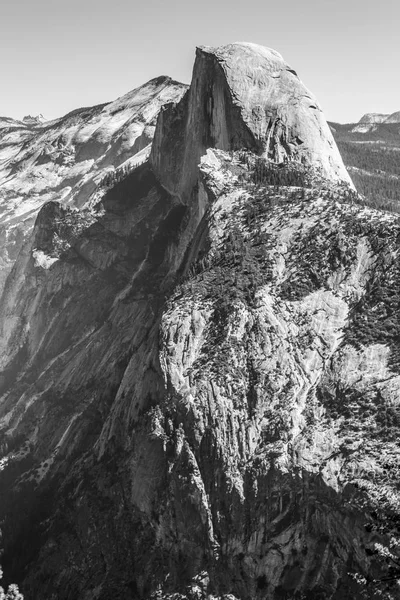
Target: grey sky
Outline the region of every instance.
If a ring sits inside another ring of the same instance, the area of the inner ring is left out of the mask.
[[[45,117],[59,116],[75,108],[112,100],[155,76],[166,75],[189,83],[196,45],[219,45],[235,41],[249,41],[275,48],[294,67],[303,81],[318,98],[328,119],[343,122],[357,121],[363,112],[380,112],[389,113],[400,110],[400,81],[398,67],[400,55],[400,2],[396,0],[277,0],[206,0],[194,2],[190,0],[58,0],[3,0],[0,7],[0,40],[1,72],[0,115],[20,118],[26,114],[43,113]]]

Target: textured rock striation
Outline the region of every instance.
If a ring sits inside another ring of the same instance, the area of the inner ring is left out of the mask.
[[[198,161],[208,146],[226,150],[236,150],[245,147],[277,163],[289,161],[311,164],[325,176],[334,179],[350,182],[328,125],[316,100],[278,53],[273,50],[249,43],[238,43],[215,49],[204,47],[197,50],[192,82],[184,102],[163,111],[152,149],[151,161],[154,169],[174,193],[180,193],[188,180],[189,187],[196,176]]]
[[[39,210],[46,202],[55,201],[69,207],[81,208],[85,205],[98,201],[104,190],[105,177],[110,179],[123,169],[130,170],[148,156],[159,110],[167,102],[178,101],[187,87],[166,77],[159,77],[132,91],[113,102],[93,107],[78,109],[61,118],[50,121],[44,121],[41,114],[37,117],[27,116],[21,121],[0,117],[0,248],[1,252],[0,275],[0,292],[22,245],[29,237]]]
[[[380,575],[383,568],[372,549],[375,541],[388,539],[370,523],[396,511],[399,449],[397,432],[399,387],[398,257],[400,229],[397,217],[360,206],[322,113],[293,70],[272,50],[241,43],[214,49],[198,48],[191,87],[160,111],[149,158],[98,197],[77,207],[54,201],[44,204],[7,280],[0,310],[2,383],[0,410],[1,480],[0,512],[3,522],[4,566],[29,598],[107,600],[111,598],[146,599],[361,598],[362,590],[348,573]]]

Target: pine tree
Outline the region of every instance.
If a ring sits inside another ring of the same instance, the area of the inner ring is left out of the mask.
[[[10,584],[7,591],[5,591],[3,587],[0,586],[0,600],[24,600],[24,596],[23,595],[19,590],[18,585],[14,584]],[[3,572],[0,566],[0,580],[1,580],[3,576]]]

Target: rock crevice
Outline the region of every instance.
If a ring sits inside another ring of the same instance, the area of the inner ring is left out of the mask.
[[[365,552],[376,538],[364,526],[378,501],[385,464],[395,464],[399,454],[398,443],[382,422],[383,406],[397,428],[398,390],[396,324],[383,308],[394,302],[378,278],[397,280],[398,219],[360,206],[320,108],[293,71],[276,51],[241,42],[219,48],[198,48],[190,89],[168,99],[159,113],[149,159],[108,185],[103,195],[77,208],[53,202],[41,209],[33,233],[18,258],[6,285],[1,307],[3,381],[0,408],[1,485],[0,510],[5,548],[4,563],[28,597],[145,600],[237,599],[242,600],[313,597],[335,600],[363,596],[348,572],[381,574],[383,567]],[[385,491],[395,493],[394,481],[385,479]]]

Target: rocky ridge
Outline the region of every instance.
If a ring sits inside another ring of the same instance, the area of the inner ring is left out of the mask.
[[[376,541],[387,543],[388,534],[377,525],[397,512],[399,389],[398,259],[400,230],[396,216],[360,206],[323,114],[298,77],[276,52],[250,44],[234,44],[220,48],[198,48],[190,89],[160,110],[149,159],[129,172],[99,198],[83,199],[78,207],[50,201],[41,210],[7,280],[1,304],[1,360],[3,371],[0,417],[2,458],[0,511],[3,519],[4,566],[30,598],[105,600],[112,598],[218,598],[248,600],[255,598],[361,598],[365,591],[349,574],[379,576],[384,569],[373,549]]]
[[[181,97],[187,87],[166,77],[160,77],[127,94],[113,102],[93,107],[79,109],[63,117],[50,121],[43,121],[40,115],[36,117],[27,116],[21,121],[0,117],[0,245],[1,253],[0,276],[0,292],[22,245],[30,236],[39,210],[47,201],[61,202],[64,206],[79,208],[96,201],[103,191],[102,183],[106,177],[112,178],[118,169],[128,170],[144,160],[149,152],[159,110],[166,102],[175,101]]]
[[[352,129],[353,133],[366,133],[376,131],[379,127],[380,124],[400,124],[400,112],[396,112],[391,114],[370,113],[366,113],[360,120]]]
[[[29,115],[24,116],[22,120],[23,123],[29,125],[39,125],[45,122],[47,120],[42,116],[44,115],[40,114],[35,116]]]
[[[394,113],[390,115],[389,115],[385,121],[385,123],[400,123],[400,111],[398,111]]]
[[[364,123],[371,124],[378,123],[382,123],[386,121],[386,120],[389,116],[388,114],[376,113],[365,113],[367,114],[363,115],[359,121],[360,124]]]

